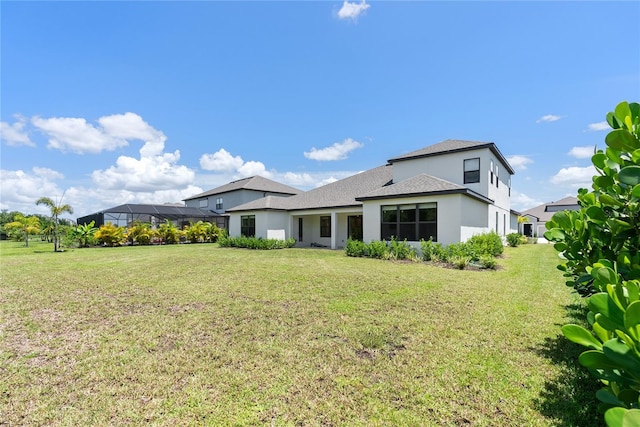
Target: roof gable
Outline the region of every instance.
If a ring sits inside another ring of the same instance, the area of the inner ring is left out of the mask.
[[[486,148],[490,150],[504,165],[511,175],[515,172],[506,159],[498,149],[496,145],[492,142],[486,142],[459,140],[448,139],[439,143],[428,146],[402,155],[388,160],[389,163],[395,163],[403,161],[452,153]]]

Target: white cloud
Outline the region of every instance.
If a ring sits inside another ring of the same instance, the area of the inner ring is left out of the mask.
[[[343,160],[347,158],[348,153],[365,145],[350,138],[348,138],[343,141],[335,143],[328,147],[322,149],[318,149],[314,147],[308,152],[304,152],[304,156],[309,159],[320,161],[328,161]]]
[[[585,159],[590,158],[593,156],[594,152],[594,147],[592,146],[575,146],[577,147],[572,147],[568,154],[569,155],[576,158],[581,159]]]
[[[108,189],[122,189],[137,192],[155,192],[161,190],[178,189],[183,188],[193,183],[195,174],[193,170],[183,165],[176,164],[180,158],[180,151],[160,155],[144,157],[137,159],[126,156],[117,157],[116,165],[104,170],[94,170],[91,176],[94,182],[99,188]]]
[[[601,121],[603,122],[592,123],[587,126],[587,130],[590,131],[602,131],[611,129],[609,125],[606,121]]]
[[[512,156],[508,156],[507,159],[508,163],[512,166],[517,170],[525,170],[527,169],[527,165],[533,163],[533,160],[528,157],[521,155],[514,155]]]
[[[200,165],[202,169],[218,172],[232,172],[238,170],[244,163],[243,159],[239,156],[232,156],[229,152],[224,149],[222,149],[212,154],[203,154],[200,159]]]
[[[264,163],[257,161],[244,161],[241,156],[234,156],[224,149],[221,149],[212,154],[205,153],[200,158],[200,165],[202,169],[212,171],[218,173],[228,174],[235,178],[241,178],[259,175],[272,180],[273,173],[266,170]]]
[[[247,177],[259,175],[270,179],[274,178],[271,172],[266,171],[265,165],[261,162],[253,161],[248,161],[243,164],[238,170],[240,177]]]
[[[560,118],[564,118],[562,116],[552,115],[545,115],[535,121],[537,122],[535,123],[548,122],[552,122],[562,119]]]
[[[597,174],[595,166],[591,165],[586,167],[571,167],[563,168],[555,175],[550,180],[552,184],[573,188],[590,188],[592,183],[592,178]]]
[[[349,19],[356,20],[360,14],[364,13],[370,6],[365,0],[359,3],[355,2],[349,2],[345,0],[341,8],[338,12],[338,17],[341,19]]]
[[[106,150],[112,151],[119,147],[127,146],[128,142],[124,139],[115,138],[107,134],[103,131],[86,122],[85,118],[64,118],[66,117],[44,119],[39,117],[32,117],[32,124],[47,135],[49,138],[48,148],[64,151],[71,151],[80,154],[90,153],[91,154],[96,154]]]
[[[511,199],[512,207],[516,210],[521,212],[543,204],[544,202],[528,196],[515,190],[512,190]]]
[[[38,208],[35,204],[36,200],[41,197],[46,196],[50,197],[57,194],[62,194],[63,192],[54,181],[61,178],[62,174],[47,168],[33,168],[32,172],[26,172],[22,170],[0,170],[0,180],[3,184],[0,187],[0,209],[7,209],[11,211],[20,211],[25,214],[36,213],[47,214],[47,207]]]
[[[89,123],[83,118],[60,117],[44,119],[36,116],[32,118],[31,123],[49,138],[48,148],[64,151],[70,151],[80,154],[96,154],[106,151],[112,151],[128,145],[130,140],[139,140],[145,142],[139,153],[144,157],[159,155],[163,152],[166,137],[162,132],[155,129],[147,123],[137,114],[128,112],[128,113],[99,117],[98,122],[99,126],[95,126]]]
[[[35,146],[35,142],[32,142],[27,132],[24,128],[27,120],[23,117],[18,115],[16,117],[17,121],[12,125],[5,121],[0,122],[0,139],[10,146],[20,146],[24,145],[29,146]]]

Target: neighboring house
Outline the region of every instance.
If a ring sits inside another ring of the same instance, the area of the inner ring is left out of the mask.
[[[523,229],[522,234],[531,237],[542,237],[546,229],[546,222],[550,220],[555,212],[566,210],[580,210],[581,206],[579,205],[577,197],[566,197],[558,201],[547,203],[522,212],[522,216],[527,218],[528,222],[522,224]]]
[[[219,214],[223,214],[230,208],[269,196],[273,196],[286,197],[302,193],[301,190],[288,186],[260,176],[255,176],[237,180],[205,192],[193,196],[183,200],[186,206],[213,211]]]
[[[368,241],[395,238],[412,242],[430,239],[445,244],[464,241],[476,234],[491,231],[504,235],[517,230],[513,228],[515,214],[510,207],[511,176],[515,173],[494,143],[453,140],[447,140],[437,144],[393,158],[384,165],[291,197],[266,197],[228,209],[230,235],[268,237],[274,229],[297,240],[299,246],[323,246],[334,248],[343,247],[348,238]]]

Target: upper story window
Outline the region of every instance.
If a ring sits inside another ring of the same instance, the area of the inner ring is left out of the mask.
[[[500,187],[499,186],[499,172],[498,165],[495,166],[496,183],[496,188]]]
[[[464,184],[475,183],[480,182],[480,158],[474,158],[470,159],[464,159]]]
[[[199,202],[199,206],[200,208],[204,208],[208,207],[208,199],[201,199]]]
[[[220,197],[216,199],[216,210],[222,210],[223,208],[223,199],[224,198]]]
[[[494,182],[494,174],[493,169],[494,171],[494,165],[493,160],[491,160],[490,165],[490,184],[493,184]]]

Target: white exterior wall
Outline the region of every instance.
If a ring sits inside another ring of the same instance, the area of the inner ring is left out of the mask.
[[[487,204],[460,194],[452,194],[432,197],[393,198],[381,200],[367,201],[363,202],[363,241],[368,242],[380,239],[381,219],[381,206],[388,205],[397,205],[423,203],[437,203],[437,241],[445,245],[462,241],[464,231],[469,237],[480,230],[486,230],[487,224]]]
[[[287,212],[277,211],[248,211],[244,212],[231,213],[229,217],[229,235],[232,237],[239,237],[241,234],[241,217],[253,215],[255,216],[255,237],[267,238],[267,230],[285,230],[285,238],[291,237],[290,222],[289,214]]]
[[[489,221],[491,217],[489,214],[490,206],[483,202],[469,197],[461,197],[461,224],[460,241],[465,241],[472,237],[473,235],[485,233],[491,231],[489,225]]]
[[[393,163],[393,179],[396,183],[420,174],[425,173],[466,187],[494,201],[497,207],[510,211],[509,185],[511,176],[503,163],[487,148],[482,149],[472,150],[396,162]],[[464,159],[480,158],[480,183],[464,184]],[[495,168],[497,164],[499,183],[496,188]],[[493,184],[491,184],[491,165],[493,161],[494,175]]]

